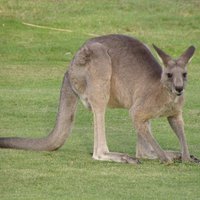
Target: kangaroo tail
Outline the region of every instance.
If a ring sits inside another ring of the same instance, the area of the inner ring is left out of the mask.
[[[69,80],[68,73],[66,73],[64,77],[60,94],[60,99],[59,108],[57,116],[56,124],[54,128],[47,137],[35,139],[13,137],[9,138],[0,138],[0,148],[25,149],[24,150],[46,151],[51,151],[56,150],[62,146],[69,135],[70,134],[74,119],[74,115],[76,111],[77,103],[78,99],[71,87]]]

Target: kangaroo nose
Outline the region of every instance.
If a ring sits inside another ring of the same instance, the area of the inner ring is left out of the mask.
[[[175,87],[175,90],[179,93],[181,93],[183,91],[183,87]]]

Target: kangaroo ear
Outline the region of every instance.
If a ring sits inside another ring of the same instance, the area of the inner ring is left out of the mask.
[[[153,44],[153,46],[157,53],[159,57],[163,63],[166,68],[167,66],[169,61],[173,59],[172,58],[162,50]]]
[[[180,57],[178,60],[179,61],[183,63],[185,65],[190,62],[195,51],[195,47],[194,46],[190,46]]]

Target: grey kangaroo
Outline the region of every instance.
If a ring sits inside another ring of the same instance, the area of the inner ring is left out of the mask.
[[[131,37],[122,35],[107,35],[90,39],[78,50],[69,66],[68,70],[65,74],[61,90],[59,109],[57,116],[56,124],[52,132],[46,137],[37,139],[19,138],[0,138],[0,147],[5,148],[23,149],[41,151],[52,151],[61,147],[70,133],[74,119],[78,99],[80,99],[87,108],[93,112],[94,122],[94,136],[93,159],[119,162],[137,164],[140,158],[151,159],[158,159],[163,162],[171,162],[177,158],[185,162],[200,162],[200,160],[190,155],[184,132],[184,124],[182,116],[182,109],[184,101],[184,93],[187,80],[187,65],[194,54],[195,48],[191,46],[177,59],[173,59],[163,51],[154,45],[153,46],[163,63],[163,67],[158,63],[146,45]],[[137,133],[136,158],[122,153],[110,152],[107,145],[105,133],[105,112],[107,106],[114,108],[123,108],[128,109]],[[180,144],[181,152],[167,151],[163,150],[152,135],[150,125],[150,120],[159,117],[167,117],[169,124],[177,136]]]

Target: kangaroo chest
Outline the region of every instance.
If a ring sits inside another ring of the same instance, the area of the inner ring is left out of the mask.
[[[155,110],[154,108],[151,113],[152,117],[152,118],[165,117],[173,116],[174,115],[181,111],[182,107],[183,99],[182,97],[177,96],[174,98],[169,98],[168,101],[164,101],[163,103],[161,102],[156,105],[158,106],[155,106]]]

